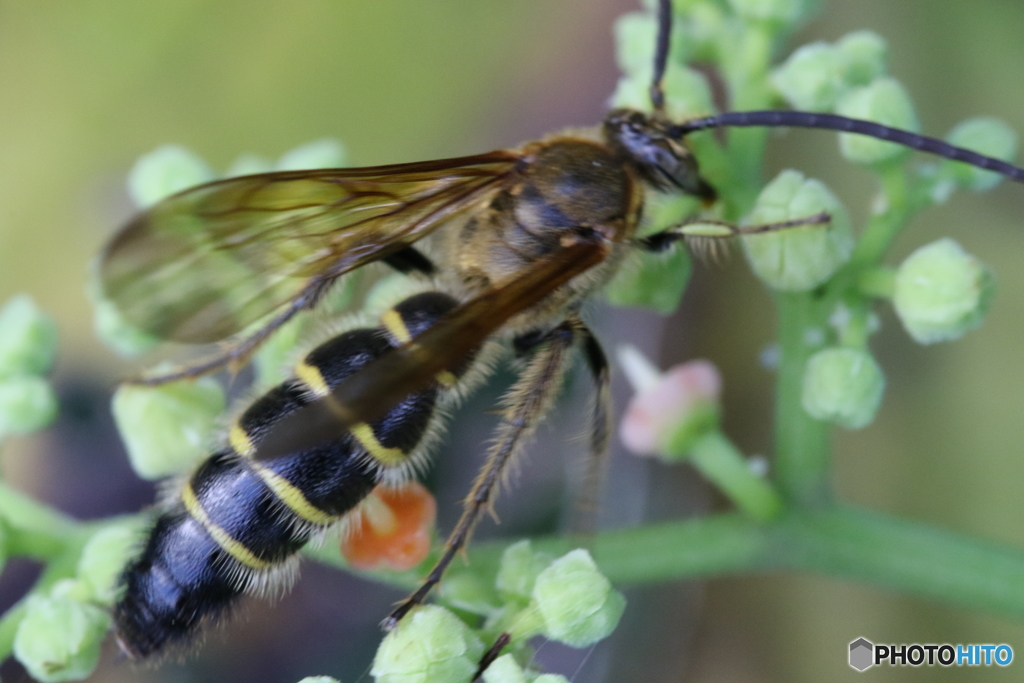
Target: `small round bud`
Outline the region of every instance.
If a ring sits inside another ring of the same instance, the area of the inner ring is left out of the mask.
[[[18,376],[0,380],[0,436],[7,434],[26,434],[41,430],[50,424],[56,417],[58,410],[58,400],[50,384],[44,378],[33,376]]]
[[[589,553],[583,549],[577,549],[556,560],[538,575],[533,592],[533,600],[544,621],[543,633],[548,638],[575,647],[586,647],[608,636],[617,625],[625,606],[625,599],[600,572]]]
[[[846,347],[823,349],[808,360],[803,380],[802,403],[804,410],[815,419],[836,423],[848,429],[859,429],[871,423],[883,398],[885,379],[881,369],[870,354],[864,350]]]
[[[76,600],[66,595],[49,597],[34,595],[28,598],[25,614],[17,628],[13,645],[14,655],[35,679],[44,683],[83,679],[90,675],[97,663],[101,645],[110,623],[110,617],[100,608]]]
[[[278,171],[336,168],[344,166],[346,162],[346,150],[340,141],[330,138],[324,138],[303,145],[287,152],[279,159],[275,167]]]
[[[920,125],[909,97],[902,85],[890,76],[876,79],[868,85],[850,90],[838,102],[835,112],[844,116],[877,122],[887,126],[917,132]],[[848,160],[865,165],[874,165],[897,161],[910,153],[910,149],[897,144],[859,135],[843,133],[839,137],[841,152]]]
[[[968,253],[953,239],[944,238],[917,249],[898,267],[895,283],[893,302],[897,314],[907,331],[915,341],[924,344],[955,339],[980,325],[994,293],[994,277],[989,269]]]
[[[989,117],[977,117],[962,122],[953,129],[947,138],[951,144],[973,150],[985,155],[1008,161],[1012,160],[1016,153],[1018,140],[1015,132],[1005,123],[997,119]],[[981,169],[970,165],[943,159],[941,163],[941,173],[963,187],[976,191],[985,191],[991,189],[1001,181],[1003,177],[997,173]]]
[[[131,170],[128,179],[129,194],[137,207],[145,209],[161,200],[188,188],[208,182],[216,178],[213,172],[199,156],[181,146],[173,145],[164,145],[139,158]]]
[[[93,324],[96,335],[111,349],[123,357],[135,357],[149,350],[160,342],[158,338],[140,330],[125,320],[113,303],[97,296],[93,298],[94,311]]]
[[[112,605],[118,592],[117,581],[128,561],[137,548],[142,538],[143,523],[140,519],[116,522],[98,531],[86,542],[79,560],[77,570],[78,578],[88,586],[92,600],[106,606]]]
[[[504,654],[493,661],[483,674],[483,679],[484,683],[527,683],[527,678],[525,673],[512,654]]]
[[[729,4],[740,17],[749,21],[761,21],[776,22],[786,24],[794,23],[803,16],[806,10],[804,0],[729,0]]]
[[[670,120],[681,120],[710,114],[715,111],[710,88],[706,78],[701,74],[680,64],[671,63],[667,65],[663,80],[666,113]],[[611,100],[611,107],[616,108],[629,108],[647,111],[651,109],[650,91],[651,71],[649,66],[645,71],[620,78]]]
[[[437,590],[438,595],[446,605],[467,612],[477,614],[486,614],[493,613],[495,605],[498,601],[493,582],[471,571],[455,571],[446,575],[444,580]]]
[[[385,637],[376,654],[371,671],[377,683],[469,683],[484,652],[483,643],[457,616],[442,607],[427,604],[412,611]]]
[[[224,175],[227,178],[264,173],[275,170],[275,166],[273,162],[266,158],[255,154],[247,153],[241,155],[234,160],[228,168]]]
[[[676,310],[684,293],[693,269],[692,259],[685,248],[674,247],[664,253],[638,254],[623,266],[605,289],[608,301],[617,306],[641,307],[651,309],[663,315],[668,315]]]
[[[217,426],[217,422],[225,407],[224,391],[219,384],[207,377],[194,382],[178,382],[152,387],[126,384],[119,386],[112,399],[112,412],[134,470],[143,479],[156,479],[186,470],[207,453],[210,436]]]
[[[309,676],[300,680],[298,683],[340,683],[338,679],[328,676]]]
[[[39,309],[28,294],[19,294],[10,298],[0,310],[0,377],[7,377],[17,375],[42,375],[47,373],[53,364],[57,346],[57,330],[52,318]]]
[[[848,87],[844,77],[846,72],[847,62],[846,57],[837,48],[824,42],[816,42],[799,47],[783,64],[771,73],[770,80],[790,105],[799,110],[812,111],[831,111],[839,97]]]
[[[867,85],[886,73],[887,45],[883,38],[872,31],[866,30],[861,30],[846,34],[834,45],[844,57],[846,63],[844,77],[847,84],[855,86]]]
[[[613,30],[615,37],[617,64],[623,73],[633,75],[649,70],[653,60],[654,46],[651,37],[657,33],[656,18],[651,12],[629,12],[619,17],[615,22]]]
[[[546,553],[534,552],[529,540],[522,540],[507,547],[503,553],[496,580],[496,586],[502,598],[508,601],[528,601],[531,597],[536,578],[540,572],[550,565],[554,558]]]
[[[854,244],[851,224],[846,209],[825,185],[794,170],[784,170],[762,190],[747,221],[749,225],[767,224],[811,217],[823,211],[831,216],[831,223],[792,227],[756,235],[743,235],[742,242],[745,254],[756,275],[772,288],[787,291],[807,291],[825,282],[850,258]]]

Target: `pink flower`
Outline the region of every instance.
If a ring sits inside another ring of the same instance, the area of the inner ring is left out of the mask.
[[[620,359],[626,373],[634,383],[637,391],[627,408],[620,427],[620,437],[627,448],[640,455],[666,455],[678,457],[684,454],[676,452],[693,441],[682,437],[703,433],[707,428],[717,424],[718,402],[721,391],[721,378],[715,366],[707,360],[694,360],[674,367],[662,374],[636,350],[630,347],[620,352]]]

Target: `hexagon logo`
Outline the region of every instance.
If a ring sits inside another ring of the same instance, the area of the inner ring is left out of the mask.
[[[873,643],[861,637],[849,643],[849,665],[853,668],[861,672],[873,666]]]

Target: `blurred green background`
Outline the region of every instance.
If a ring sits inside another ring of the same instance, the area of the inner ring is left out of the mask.
[[[328,136],[342,139],[355,166],[470,154],[515,144],[563,127],[597,122],[617,78],[610,32],[614,17],[635,7],[635,0],[408,0],[279,2],[82,0],[73,2],[0,2],[0,300],[25,290],[58,319],[62,352],[56,374],[63,410],[61,421],[46,434],[5,444],[3,476],[39,497],[84,518],[135,510],[152,500],[152,490],[134,479],[110,424],[106,406],[113,383],[137,365],[117,358],[93,339],[85,284],[92,260],[109,234],[131,213],[123,180],[134,159],[164,142],[185,144],[222,170],[243,151],[273,157],[301,143]],[[890,381],[880,417],[869,429],[837,436],[837,488],[847,500],[995,541],[1024,545],[1024,197],[1024,188],[1003,186],[988,195],[960,195],[921,216],[897,246],[897,256],[949,234],[995,269],[1000,287],[984,327],[953,344],[922,348],[909,341],[887,309],[872,345]],[[661,586],[632,591],[624,624],[611,641],[583,654],[543,644],[539,655],[549,668],[581,680],[794,682],[855,679],[845,660],[847,643],[860,635],[876,642],[1008,642],[1024,657],[1024,624],[816,577],[773,576],[716,580],[704,586]],[[992,113],[1024,132],[1024,4],[1017,0],[978,0],[972,3],[919,0],[832,0],[792,45],[870,27],[889,40],[891,72],[908,87],[925,131],[940,136],[965,117]],[[332,674],[348,683],[364,675],[379,635],[375,626],[397,594],[310,564],[296,591],[273,607],[257,604],[187,661],[143,670],[118,661],[111,646],[93,681],[292,681],[308,674]],[[716,362],[724,373],[727,430],[750,453],[770,452],[771,377],[758,360],[773,335],[770,299],[737,257],[724,264],[699,268],[683,306],[672,319],[596,306],[592,313],[609,347],[631,339],[669,364],[700,355]],[[614,453],[615,486],[601,518],[608,524],[630,524],[716,503],[692,476]],[[581,390],[545,431],[515,492],[500,503],[503,535],[542,530],[557,516],[565,466],[549,454],[578,432]],[[865,216],[873,182],[868,173],[841,163],[832,137],[818,132],[790,132],[771,143],[766,178],[789,166],[826,180],[857,217]],[[431,478],[439,483],[442,529],[451,527],[455,501],[471,479],[486,435],[497,387],[469,402]],[[1020,680],[1017,663],[1008,670],[872,670],[873,680]],[[0,580],[0,598],[8,605],[28,586],[33,567],[16,562]],[[9,663],[0,672],[7,681],[18,675]]]

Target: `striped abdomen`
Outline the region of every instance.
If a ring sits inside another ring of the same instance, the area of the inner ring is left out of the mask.
[[[116,629],[121,646],[133,657],[146,657],[192,634],[203,620],[222,612],[242,592],[261,592],[281,584],[294,564],[297,552],[308,540],[339,520],[365,498],[388,471],[408,465],[430,427],[439,395],[458,378],[446,372],[432,386],[409,395],[375,423],[357,425],[331,442],[300,449],[273,460],[252,460],[255,448],[281,418],[326,395],[343,380],[390,349],[423,332],[458,303],[450,296],[430,291],[405,299],[382,316],[382,327],[351,330],[333,338],[308,353],[296,367],[296,376],[262,395],[242,415],[230,432],[230,446],[205,460],[187,482],[171,508],[160,515],[139,558],[128,565],[123,576],[124,593],[114,610]]]

